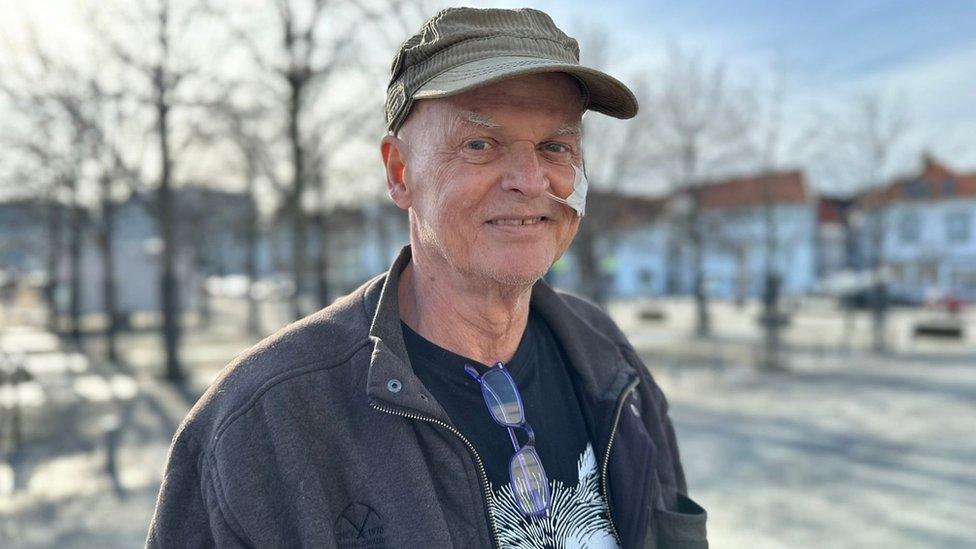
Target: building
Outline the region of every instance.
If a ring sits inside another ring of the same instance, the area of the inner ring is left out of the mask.
[[[940,296],[951,295],[971,300],[976,299],[976,234],[973,226],[976,215],[976,173],[958,173],[926,154],[917,173],[897,179],[883,188],[867,193],[858,199],[853,220],[858,232],[858,247],[865,267],[869,267],[876,248],[872,234],[880,234],[880,262],[888,278],[890,291],[897,297],[918,301]]]
[[[748,177],[733,178],[704,183],[694,189],[699,203],[704,246],[703,255],[706,290],[711,297],[726,298],[759,297],[763,291],[768,247],[773,250],[770,260],[774,271],[780,275],[782,292],[789,294],[801,294],[812,290],[816,280],[815,271],[818,222],[817,201],[810,192],[801,171],[784,171]],[[613,202],[600,248],[604,270],[609,279],[610,295],[619,298],[673,294],[686,295],[693,293],[695,274],[694,257],[686,227],[690,196],[684,191],[657,198],[609,196],[591,192],[591,199]]]
[[[320,250],[325,252],[325,274],[333,299],[357,288],[364,281],[388,269],[402,246],[409,243],[409,233],[406,213],[388,201],[371,201],[362,205],[338,207],[329,210],[321,219],[310,213],[307,219],[305,255],[306,273],[305,280],[306,292],[311,291],[317,281],[316,270],[321,258]],[[263,274],[279,273],[291,278],[291,243],[292,225],[286,209],[280,209],[272,221],[267,244],[270,249],[270,263]]]
[[[815,275],[818,280],[822,280],[852,269],[856,264],[854,249],[855,244],[850,224],[850,215],[854,203],[853,199],[821,196],[817,198],[817,226],[815,250],[817,254],[816,258]]]
[[[0,270],[9,271],[16,276],[41,275],[47,278],[53,246],[57,258],[54,276],[60,281],[54,297],[62,311],[67,310],[72,269],[69,258],[69,243],[76,229],[80,237],[79,270],[81,293],[80,312],[84,314],[103,311],[103,252],[99,240],[101,218],[89,210],[82,210],[78,228],[70,226],[71,208],[46,199],[24,199],[0,204]],[[206,276],[240,271],[243,265],[242,228],[245,219],[255,211],[251,199],[245,195],[193,186],[186,186],[174,190],[178,252],[175,265],[182,308],[195,307]],[[157,310],[159,306],[159,253],[162,245],[156,222],[150,211],[151,205],[134,196],[114,206],[112,239],[117,305],[120,313]]]

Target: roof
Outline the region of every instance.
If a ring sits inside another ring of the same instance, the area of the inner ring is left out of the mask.
[[[976,197],[976,173],[966,174],[956,173],[935,159],[931,155],[925,154],[923,158],[922,168],[918,173],[908,177],[897,179],[885,187],[865,193],[859,201],[866,205],[907,201],[940,200],[967,197]]]
[[[726,179],[705,183],[697,187],[702,208],[712,210],[758,206],[765,204],[767,200],[767,183],[770,200],[775,204],[807,202],[810,196],[801,171],[793,170],[751,176]],[[587,206],[588,211],[599,210],[601,218],[606,219],[610,230],[626,229],[642,224],[666,214],[670,203],[685,191],[677,191],[666,196],[650,197],[623,194],[590,188]]]
[[[598,209],[601,213],[605,212],[609,215],[600,216],[609,224],[608,228],[612,230],[626,229],[643,224],[663,214],[667,205],[669,197],[652,197],[623,194],[616,192],[590,188],[588,192],[587,211],[592,211]]]
[[[726,179],[707,183],[697,188],[700,204],[703,209],[714,209],[758,206],[770,202],[777,204],[806,202],[810,197],[801,171],[797,170],[773,172],[751,176]]]

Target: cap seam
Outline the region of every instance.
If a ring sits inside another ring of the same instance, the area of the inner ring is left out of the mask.
[[[526,61],[513,61],[480,69],[475,71],[467,71],[463,73],[463,77],[456,78],[445,80],[449,82],[454,82],[468,77],[487,74],[494,71],[491,69],[506,68],[511,68],[533,64]],[[418,90],[428,83],[432,80],[459,67],[452,67],[442,72],[428,80],[418,88]],[[536,60],[553,62],[553,60],[542,58],[533,58],[526,56],[518,56]],[[556,63],[577,66],[572,64],[557,61]],[[485,59],[490,59],[490,57],[476,60],[469,62],[471,63]]]
[[[595,103],[592,102],[592,95],[589,85],[579,75],[566,71],[564,73],[573,78],[579,85],[583,98],[584,110]],[[491,72],[491,69],[495,69],[499,65],[495,65],[478,71],[464,73],[466,77],[485,75]],[[450,68],[433,76],[421,84],[414,93],[414,96],[425,86],[433,80],[454,69]],[[511,62],[505,65],[509,68],[517,67],[521,64],[529,64],[524,62]],[[489,59],[492,57],[486,57],[471,61],[471,63],[485,59]],[[566,64],[572,67],[584,68],[577,64]],[[458,82],[461,78],[456,79],[446,80],[446,82]],[[553,71],[556,72],[564,72],[562,71]]]
[[[496,39],[500,37],[510,37],[533,40],[541,40],[562,46],[566,46],[555,39],[543,37],[530,37],[507,33],[499,33],[487,36],[466,39],[458,42],[439,50],[426,59],[410,67],[405,67],[396,80],[402,80],[408,70],[413,69],[415,73],[422,73],[425,68],[436,60],[446,52],[466,44],[483,41]],[[478,59],[488,58],[497,56],[495,53]],[[566,62],[558,59],[552,59],[555,61]],[[577,65],[579,60],[574,60]]]

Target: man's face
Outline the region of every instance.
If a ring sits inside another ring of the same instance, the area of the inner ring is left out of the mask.
[[[537,281],[569,245],[580,223],[574,211],[546,196],[547,191],[564,198],[572,192],[576,166],[582,166],[580,135],[582,101],[578,85],[568,75],[551,73],[516,77],[448,98],[418,101],[397,139],[388,137],[384,142],[396,143],[402,163],[402,188],[397,188],[391,175],[391,195],[400,207],[409,208],[415,256],[423,254],[428,261],[442,262],[465,277],[511,285],[526,285]],[[387,145],[383,146],[389,174],[390,162]]]

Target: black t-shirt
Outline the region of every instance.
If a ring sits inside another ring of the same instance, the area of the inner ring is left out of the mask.
[[[599,468],[574,388],[569,363],[562,348],[543,319],[531,310],[527,326],[515,355],[505,366],[510,371],[522,397],[526,419],[536,433],[536,448],[548,476],[553,494],[553,506],[547,519],[530,520],[517,510],[509,482],[508,466],[514,450],[506,429],[494,422],[483,398],[479,384],[464,371],[464,364],[470,364],[483,374],[489,367],[434,345],[401,322],[408,355],[413,369],[459,430],[473,445],[481,458],[493,491],[496,520],[502,547],[616,547],[599,485]],[[517,436],[523,444],[526,440],[524,432],[517,429]]]

